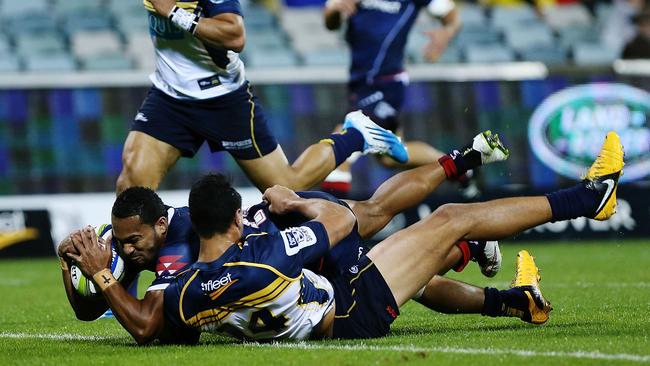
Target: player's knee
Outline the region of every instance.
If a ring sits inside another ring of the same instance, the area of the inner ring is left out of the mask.
[[[456,204],[445,204],[438,207],[430,216],[430,218],[435,218],[436,220],[451,221],[459,217],[460,205]]]
[[[116,190],[118,194],[129,187],[140,186],[148,187],[154,189],[156,189],[158,185],[158,181],[155,176],[147,169],[138,165],[132,161],[127,160],[123,160],[123,167],[116,184]]]

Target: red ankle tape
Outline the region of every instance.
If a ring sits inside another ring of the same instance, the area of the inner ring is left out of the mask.
[[[455,163],[452,158],[448,155],[444,155],[438,159],[438,161],[444,170],[446,175],[448,179],[453,179],[457,178],[458,174],[458,171]]]
[[[461,250],[463,257],[453,269],[456,272],[461,272],[466,266],[470,260],[471,259],[471,255],[469,247],[467,241],[462,241],[456,244],[456,246]]]

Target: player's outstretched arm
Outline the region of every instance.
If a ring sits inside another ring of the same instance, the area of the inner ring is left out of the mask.
[[[127,291],[113,276],[108,268],[111,252],[110,246],[99,240],[94,230],[89,227],[81,231],[80,236],[73,236],[71,240],[77,254],[68,252],[67,256],[72,259],[86,276],[91,277],[101,290],[103,297],[110,307],[118,320],[127,331],[131,334],[138,344],[145,344],[154,340],[161,331],[164,325],[163,310],[163,291],[148,291],[143,300],[139,300],[130,295]]]
[[[462,26],[461,18],[458,9],[451,0],[438,1],[432,1],[428,7],[429,13],[435,17],[440,18],[444,27],[431,30],[425,33],[430,40],[425,46],[423,50],[424,57],[430,62],[434,62],[443,54],[451,40],[459,31]]]
[[[321,199],[307,199],[299,197],[295,192],[285,187],[275,185],[264,192],[263,199],[269,203],[269,209],[272,213],[280,215],[294,212],[299,213],[311,220],[320,222],[325,228],[327,232],[331,247],[335,245],[352,231],[356,222],[356,218],[352,212],[342,205]]]

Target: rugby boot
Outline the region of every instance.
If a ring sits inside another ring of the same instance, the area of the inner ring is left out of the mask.
[[[383,128],[376,124],[367,116],[359,110],[351,112],[346,115],[342,133],[347,129],[352,128],[357,130],[362,134],[364,141],[363,154],[376,154],[387,155],[399,163],[406,163],[409,158],[408,153],[400,138],[390,131]]]
[[[502,257],[500,250],[498,241],[468,241],[468,245],[475,246],[472,252],[476,254],[470,259],[479,265],[482,274],[487,277],[494,277],[499,271],[501,267]]]
[[[621,144],[619,136],[614,131],[610,131],[606,137],[599,154],[587,173],[583,182],[587,188],[598,193],[599,202],[592,217],[597,220],[605,220],[611,217],[616,211],[616,192],[619,178],[623,175],[624,157],[623,147]]]
[[[500,140],[498,134],[494,134],[489,130],[477,134],[474,138],[471,145],[471,149],[480,153],[481,159],[481,164],[486,164],[506,160],[509,156],[509,151]],[[466,148],[465,153],[469,153]]]
[[[528,306],[525,310],[509,307],[505,309],[507,315],[518,317],[524,321],[534,324],[543,324],[548,320],[550,311],[552,310],[551,304],[545,299],[540,290],[539,283],[541,276],[532,256],[524,249],[517,254],[516,272],[516,276],[510,288],[520,290],[528,299]]]

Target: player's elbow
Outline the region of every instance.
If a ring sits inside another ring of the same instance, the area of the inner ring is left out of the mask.
[[[143,346],[141,345],[146,345],[153,342],[156,338],[157,334],[151,327],[145,327],[137,329],[130,332],[132,336],[138,345]]]
[[[244,32],[242,31],[241,33],[236,36],[234,36],[227,41],[225,42],[224,46],[229,50],[239,53],[243,51],[246,41],[246,37]]]

